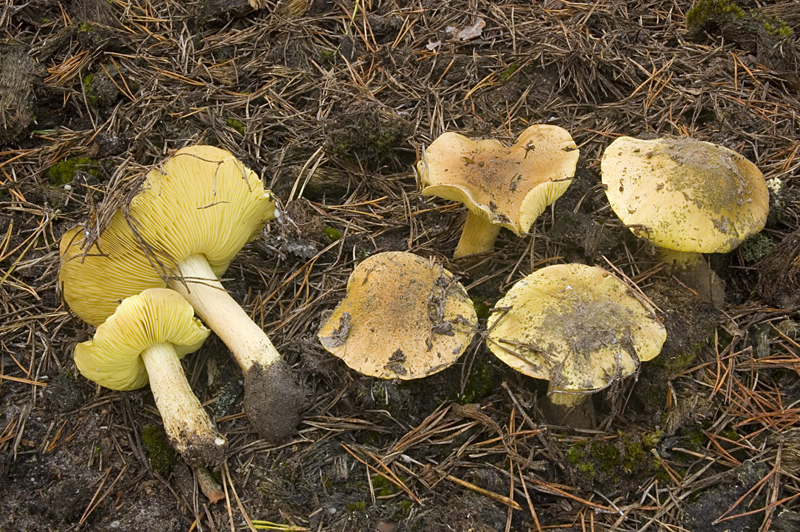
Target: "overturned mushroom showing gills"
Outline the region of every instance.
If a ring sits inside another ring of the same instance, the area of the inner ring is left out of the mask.
[[[74,351],[75,363],[83,376],[107,388],[125,391],[141,388],[149,383],[169,439],[188,463],[220,467],[225,458],[226,440],[216,429],[190,387],[180,362],[182,357],[199,349],[210,333],[194,315],[193,309],[186,300],[172,290],[164,289],[148,289],[140,294],[126,299],[119,305],[114,314],[98,327],[93,340],[78,344]]]
[[[274,197],[263,186],[261,179],[225,150],[208,146],[195,146],[179,150],[160,167],[150,171],[142,188],[129,205],[135,229],[155,258],[164,265],[168,276],[168,286],[182,295],[191,303],[198,315],[226,344],[243,370],[245,378],[245,412],[261,436],[271,441],[280,441],[294,433],[304,401],[303,393],[293,374],[262,329],[256,325],[220,283],[219,278],[242,247],[259,233],[266,222],[274,217]]]
[[[60,246],[59,290],[72,311],[84,321],[96,327],[113,314],[123,299],[136,295],[149,288],[164,288],[167,284],[156,271],[134,236],[122,211],[116,211],[98,239],[89,248],[84,226],[73,227],[62,236]]]
[[[620,219],[638,236],[646,239],[658,247],[660,260],[669,266],[672,272],[705,298],[719,305],[725,297],[722,282],[710,268],[701,253],[726,253],[737,247],[743,240],[764,228],[769,208],[769,195],[763,175],[753,163],[732,150],[707,142],[691,139],[669,139],[642,140],[621,136],[605,149],[601,164],[602,179],[611,207]]]
[[[528,232],[532,224],[543,211],[567,190],[575,173],[579,151],[569,133],[560,127],[549,125],[534,125],[524,131],[513,146],[507,147],[495,139],[473,140],[454,132],[443,133],[426,149],[416,168],[423,195],[431,195],[463,203],[468,209],[467,220],[454,255],[459,257],[491,251],[501,227],[506,227],[518,235]]]
[[[549,397],[553,404],[569,407],[579,404],[591,393],[598,391],[635,372],[641,363],[657,356],[666,338],[666,330],[648,304],[632,295],[626,285],[602,268],[577,264],[547,266],[518,281],[497,304],[488,322],[488,347],[502,361],[525,375],[549,381]]]
[[[267,221],[274,217],[274,200],[270,192],[265,190],[260,179],[227,151],[209,146],[194,146],[179,150],[161,166],[149,172],[143,185],[128,207],[130,222],[121,211],[116,212],[108,225],[89,250],[82,226],[72,229],[62,237],[59,285],[65,300],[77,315],[93,325],[100,325],[124,299],[152,287],[169,287],[183,295],[203,320],[227,345],[244,372],[245,380],[244,408],[252,424],[262,437],[271,441],[283,440],[294,432],[305,398],[291,371],[263,331],[225,290],[219,279],[242,246],[257,235]]]
[[[410,253],[402,252],[383,252],[368,258],[358,265],[348,280],[346,297],[333,312],[321,329],[318,336],[323,346],[349,366],[362,374],[387,379],[418,379],[438,372],[452,365],[466,349],[472,339],[477,318],[473,305],[462,285],[442,266]]]

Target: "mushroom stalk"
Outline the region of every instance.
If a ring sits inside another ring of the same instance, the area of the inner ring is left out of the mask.
[[[673,275],[699,294],[704,300],[709,301],[719,308],[724,304],[725,290],[725,283],[711,267],[701,253],[677,251],[658,247],[657,258],[666,265],[667,273]]]
[[[166,433],[175,447],[189,464],[207,464],[217,468],[224,463],[226,440],[216,429],[194,393],[186,378],[183,368],[173,346],[166,342],[160,342],[144,350],[140,355],[147,370],[151,389],[163,421]]]
[[[552,392],[548,394],[548,398],[552,404],[567,407],[573,407],[579,404],[584,400],[588,398],[589,393],[577,392],[579,393],[567,392]]]
[[[484,217],[468,210],[466,221],[458,244],[454,254],[454,258],[458,258],[492,251],[501,226],[493,224]]]
[[[194,254],[179,262],[178,267],[183,278],[170,280],[169,287],[181,294],[192,306],[197,314],[210,329],[214,331],[230,350],[240,367],[246,373],[257,363],[267,368],[280,360],[280,355],[262,329],[256,325],[242,308],[224,288],[214,273],[203,255]]]
[[[576,393],[566,392],[550,393],[539,402],[546,421],[553,424],[583,429],[592,429],[596,427],[596,419],[594,406],[587,393],[583,392]]]
[[[304,395],[293,374],[263,330],[255,323],[223,287],[203,255],[194,253],[177,264],[182,279],[169,280],[169,287],[181,294],[192,306],[196,313],[230,350],[243,372],[245,380],[244,411],[261,437],[273,442],[282,441],[294,433],[305,400]]]

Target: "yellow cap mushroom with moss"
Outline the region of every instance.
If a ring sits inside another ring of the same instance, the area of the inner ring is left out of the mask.
[[[262,180],[227,151],[209,146],[192,146],[179,150],[163,164],[149,172],[144,183],[128,207],[129,221],[118,211],[90,250],[81,227],[73,229],[62,238],[60,285],[66,301],[82,319],[96,325],[103,322],[121,300],[149,287],[169,287],[184,296],[203,320],[227,345],[245,374],[245,410],[251,422],[262,437],[272,441],[283,440],[295,431],[305,394],[265,333],[224,289],[219,279],[243,245],[256,237],[266,222],[274,217],[274,197],[263,186]]]
[[[380,378],[409,380],[429,376],[452,365],[466,349],[475,333],[477,319],[474,307],[465,290],[452,274],[440,265],[413,254],[404,252],[383,252],[367,258],[356,267],[348,280],[346,296],[329,317],[317,335],[327,350],[343,360],[350,367],[363,374]]]
[[[769,209],[769,195],[763,175],[754,164],[739,154],[725,147],[690,138],[642,140],[630,137],[620,137],[607,147],[601,161],[602,180],[611,207],[620,219],[638,236],[646,239],[658,247],[660,260],[673,267],[673,271],[708,299],[719,303],[722,296],[718,287],[721,283],[702,257],[701,253],[726,253],[737,247],[743,240],[764,228]]]
[[[188,463],[218,467],[224,462],[226,440],[216,429],[190,387],[180,362],[182,357],[199,349],[210,333],[194,315],[191,305],[173,290],[153,288],[125,299],[111,316],[98,327],[93,339],[76,345],[74,352],[75,363],[83,376],[109,389],[126,391],[141,388],[149,383],[169,439]]]
[[[545,267],[518,281],[495,305],[495,311],[488,320],[488,348],[502,361],[525,375],[549,381],[549,397],[554,404],[570,406],[578,404],[589,394],[607,387],[614,381],[634,373],[642,362],[657,357],[666,338],[666,330],[649,304],[632,295],[627,286],[602,268],[577,264],[566,264]]]
[[[432,195],[463,203],[468,209],[467,220],[454,256],[459,257],[491,251],[501,227],[506,227],[518,235],[528,232],[532,224],[543,211],[567,190],[575,173],[580,153],[569,133],[562,128],[550,125],[533,125],[525,130],[514,145],[507,147],[495,139],[472,140],[461,134],[450,132],[442,134],[425,151],[416,168],[423,195]]]

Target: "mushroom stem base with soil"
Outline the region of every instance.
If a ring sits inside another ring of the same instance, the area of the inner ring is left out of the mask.
[[[140,355],[146,367],[157,408],[161,414],[166,434],[186,461],[191,464],[207,464],[215,468],[221,466],[224,461],[227,443],[225,439],[215,428],[193,391],[187,380],[182,366],[173,345],[162,341],[146,349]]]
[[[454,254],[454,258],[458,258],[492,251],[501,226],[492,223],[482,216],[471,211],[468,211],[466,221],[458,244]]]
[[[701,253],[685,252],[659,248],[656,257],[665,264],[667,273],[676,277],[687,286],[698,293],[701,298],[712,303],[717,307],[724,306],[725,283],[710,266],[708,262]]]
[[[180,261],[177,266],[183,278],[169,280],[169,287],[178,292],[191,304],[197,314],[214,333],[225,343],[242,369],[245,379],[244,410],[261,437],[273,442],[281,441],[294,433],[304,401],[304,395],[290,368],[283,360],[265,333],[247,314],[223,287],[203,255],[195,254]]]
[[[540,407],[547,423],[581,429],[596,429],[596,418],[594,405],[589,393],[573,393],[567,392],[557,393],[550,392],[540,403]]]

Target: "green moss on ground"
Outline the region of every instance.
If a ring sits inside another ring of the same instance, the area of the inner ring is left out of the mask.
[[[397,488],[393,483],[388,480],[385,476],[378,474],[373,477],[372,482],[373,489],[376,497],[387,497],[395,493]]]
[[[169,475],[177,461],[177,453],[171,445],[165,432],[162,426],[154,424],[150,424],[143,427],[141,431],[141,438],[142,444],[145,454],[154,470],[165,477]]]
[[[687,30],[691,33],[696,33],[702,31],[706,31],[711,34],[717,29],[735,20],[744,18],[746,14],[736,3],[729,0],[700,0],[693,5],[686,15],[686,22]]]
[[[479,297],[470,297],[472,302],[479,320],[487,320],[491,312],[491,305],[486,302],[483,298]]]
[[[226,125],[237,131],[239,134],[244,135],[245,133],[245,128],[243,124],[240,120],[233,118],[227,118],[226,121]]]
[[[496,388],[495,375],[492,367],[480,360],[476,360],[473,366],[463,392],[457,399],[460,404],[470,404],[478,401]]]
[[[744,240],[739,247],[739,250],[743,260],[748,264],[756,262],[763,258],[771,250],[772,246],[771,242],[768,237],[761,233],[759,233]]]
[[[332,241],[337,241],[342,237],[342,233],[337,229],[330,227],[325,227],[322,232]]]
[[[567,461],[580,481],[590,487],[595,484],[622,490],[636,489],[644,478],[648,478],[660,472],[661,468],[660,464],[650,451],[661,438],[655,433],[647,433],[643,434],[620,432],[616,438],[584,441],[574,443],[564,452]]]
[[[95,176],[100,176],[100,169],[96,160],[86,157],[68,157],[58,162],[51,166],[46,170],[45,175],[49,181],[54,186],[61,186],[71,183],[76,175],[77,171],[81,170]]]

